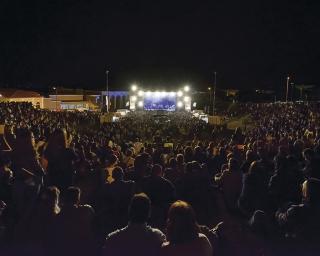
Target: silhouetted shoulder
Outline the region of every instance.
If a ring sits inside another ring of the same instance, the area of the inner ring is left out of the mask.
[[[87,204],[83,205],[79,205],[78,207],[79,211],[80,211],[88,215],[94,215],[95,213],[95,212],[92,206],[91,206]]]

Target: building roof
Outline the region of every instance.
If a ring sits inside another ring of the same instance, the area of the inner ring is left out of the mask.
[[[41,97],[41,95],[39,93],[32,91],[18,89],[8,88],[0,88],[0,94],[5,98],[30,98]]]

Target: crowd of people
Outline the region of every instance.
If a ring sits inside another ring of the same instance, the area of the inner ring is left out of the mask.
[[[230,116],[249,115],[254,124],[250,129],[231,132],[206,123],[185,112],[156,113],[152,112],[133,112],[113,123],[100,123],[100,112],[58,112],[36,109],[29,103],[0,103],[0,250],[2,255],[205,255],[273,255],[288,253],[294,254],[317,255],[320,235],[320,122],[320,103],[300,103],[240,104],[238,113],[229,113]]]

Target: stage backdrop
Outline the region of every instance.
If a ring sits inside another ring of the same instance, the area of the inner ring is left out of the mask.
[[[159,93],[151,92],[153,93],[149,93],[149,95],[145,95],[144,100],[144,109],[147,110],[158,110],[175,111],[176,107],[176,96],[174,95],[167,94],[163,95],[159,95]]]

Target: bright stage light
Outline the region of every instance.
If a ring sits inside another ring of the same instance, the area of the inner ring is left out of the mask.
[[[161,97],[165,97],[167,94],[167,92],[163,91],[161,93]]]
[[[195,101],[193,104],[193,107],[196,107],[197,105],[197,103]]]
[[[135,102],[137,99],[137,97],[135,95],[131,97],[131,101]]]
[[[174,92],[170,92],[169,95],[171,97],[173,97],[177,94]]]
[[[140,90],[139,92],[138,90],[138,96],[140,96],[140,97],[144,95],[144,91]]]
[[[185,96],[184,98],[184,102],[188,102],[190,99],[190,97],[189,96]]]
[[[156,97],[160,97],[161,96],[161,92],[157,91],[154,93],[155,98]]]
[[[177,102],[177,107],[180,108],[183,106],[183,103],[180,101]]]
[[[131,86],[131,90],[134,91],[138,90],[137,89],[137,84],[136,86],[135,84]]]
[[[185,93],[186,92],[189,92],[190,88],[187,84],[184,88]]]
[[[143,101],[139,101],[138,103],[138,107],[143,107]]]
[[[151,91],[147,91],[146,94],[146,96],[151,96],[152,92],[151,94]]]
[[[177,94],[178,97],[182,97],[183,96],[183,92],[182,91],[178,91]]]

